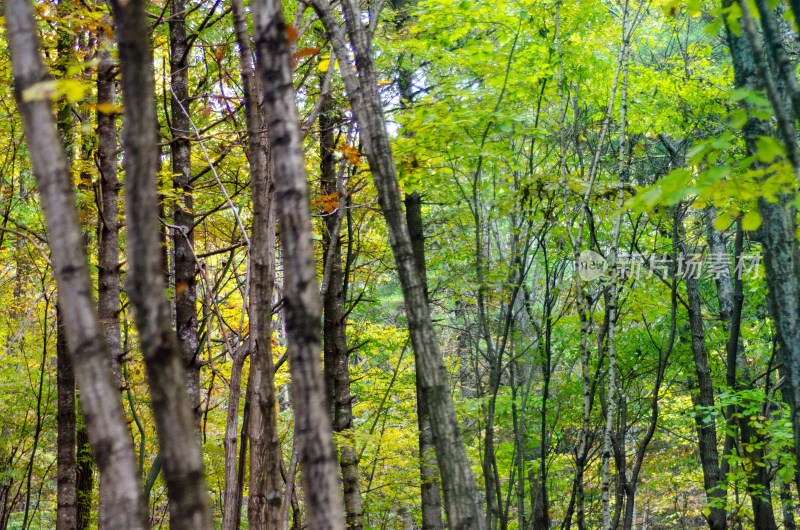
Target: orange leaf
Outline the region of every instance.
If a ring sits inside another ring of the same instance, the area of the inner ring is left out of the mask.
[[[287,29],[287,34],[290,44],[293,44],[296,40],[298,36],[298,30],[291,25],[289,25],[285,28]]]
[[[313,55],[320,51],[320,47],[308,47],[300,50],[293,55],[293,59],[298,60],[304,57],[312,56]]]

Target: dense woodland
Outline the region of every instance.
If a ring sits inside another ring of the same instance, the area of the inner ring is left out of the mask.
[[[0,358],[0,529],[420,529],[425,530],[796,529],[800,497],[800,139],[799,0],[368,0],[36,0],[4,0],[0,57]]]

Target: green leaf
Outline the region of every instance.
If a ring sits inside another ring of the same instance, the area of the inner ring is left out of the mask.
[[[742,227],[744,230],[751,231],[757,230],[760,226],[762,221],[760,214],[756,211],[751,211],[746,214],[742,220]]]
[[[732,221],[731,215],[728,213],[723,213],[718,216],[715,220],[713,224],[716,230],[721,231],[727,229],[730,225]]]

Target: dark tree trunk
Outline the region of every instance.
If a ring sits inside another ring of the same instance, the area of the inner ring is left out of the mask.
[[[789,203],[790,197],[781,194],[777,203],[759,197],[758,205],[762,220],[761,241],[763,247],[767,283],[788,385],[787,391],[793,423],[795,458],[800,460],[800,412],[796,406],[800,393],[800,254],[795,236],[796,226],[796,211]],[[734,33],[726,27],[729,48],[733,62],[736,87],[760,90],[766,87],[778,119],[780,131],[786,142],[787,152],[797,176],[798,172],[797,146],[793,120],[787,120],[785,116],[792,107],[797,112],[797,85],[795,75],[790,70],[782,44],[778,40],[776,21],[765,2],[757,2],[770,53],[773,79],[767,71],[761,38],[757,34],[749,9],[745,5],[743,26],[747,39]],[[756,528],[776,528],[769,492],[769,478],[762,467],[758,467],[754,476],[748,480]],[[748,114],[748,121],[743,129],[748,155],[756,153],[758,137],[774,134],[771,124]],[[739,421],[742,440],[746,441],[752,436],[759,437],[748,425],[748,417]],[[788,90],[790,99],[784,91],[776,92],[775,86]],[[761,454],[747,455],[757,461]],[[730,5],[730,1],[723,1],[723,6]],[[757,493],[763,489],[763,495]]]
[[[85,426],[81,425],[76,432],[77,460],[76,466],[77,470],[77,530],[83,530],[90,527],[91,520],[93,491],[94,485],[94,460],[87,432]]]
[[[705,342],[699,285],[697,279],[689,274],[684,278],[689,306],[689,316],[691,331],[691,346],[694,360],[697,388],[692,390],[693,405],[697,409],[695,418],[698,440],[698,448],[703,471],[704,487],[710,507],[710,513],[707,518],[711,530],[723,530],[727,528],[725,504],[726,492],[724,484],[724,477],[720,476],[719,455],[717,445],[717,433],[713,418],[707,419],[714,405],[714,389],[709,366]],[[685,255],[686,251],[683,241],[683,220],[676,212],[675,221],[678,225],[678,232],[680,252]]]
[[[374,67],[371,47],[358,4],[352,0],[343,2],[347,26],[355,52],[359,81],[355,76],[346,49],[343,36],[329,4],[321,0],[314,0],[313,4],[319,15],[334,48],[348,95],[359,124],[359,130],[378,193],[380,206],[387,223],[390,244],[394,255],[404,297],[410,337],[415,353],[420,359],[417,376],[422,392],[421,399],[425,402],[430,414],[445,502],[445,509],[451,530],[482,530],[485,524],[480,499],[461,435],[448,382],[448,378],[425,296],[425,288],[416,265],[402,203],[397,176],[377,85],[377,75]]]
[[[743,299],[743,288],[741,275],[734,279],[729,270],[725,269],[715,277],[720,318],[728,328],[729,338],[727,344],[727,384],[731,389],[753,388],[751,375],[744,359],[744,346],[740,338],[740,328]],[[740,440],[753,450],[743,452],[744,456],[750,458],[755,464],[747,479],[754,515],[754,525],[757,530],[772,530],[777,528],[771,502],[770,481],[769,472],[759,464],[764,464],[764,435],[758,433],[750,422],[750,417],[742,415],[742,407],[731,407],[728,412],[730,418],[738,418]],[[728,255],[727,250],[722,233],[713,228],[713,222],[716,216],[713,207],[707,207],[707,237],[710,253],[714,255]],[[736,249],[734,253],[737,259],[742,250],[742,227],[738,222]],[[724,477],[728,467],[724,462],[719,476]]]
[[[56,342],[57,362],[57,401],[58,405],[57,420],[57,502],[56,525],[57,530],[71,530],[77,527],[77,509],[78,503],[76,483],[76,467],[75,434],[76,421],[75,406],[75,379],[67,348],[61,311],[57,309],[57,338]]]
[[[151,400],[170,508],[170,524],[173,529],[211,529],[210,510],[204,477],[201,447],[187,393],[183,359],[175,331],[171,327],[171,311],[167,300],[160,251],[157,186],[158,158],[154,81],[150,43],[150,27],[144,7],[144,0],[113,1],[117,32],[124,101],[125,125],[123,139],[127,208],[129,273],[127,277],[127,291],[133,308],[149,382]]]
[[[75,437],[76,421],[75,398],[75,378],[67,347],[61,312],[57,306],[56,317],[57,335],[56,344],[57,366],[57,502],[56,525],[58,530],[75,529],[77,522],[77,493]],[[72,107],[67,101],[61,101],[57,113],[57,128],[67,159],[71,160],[74,153],[74,140],[72,120]],[[73,36],[62,30],[57,35],[57,64],[60,75],[65,75],[70,61]],[[60,16],[67,16],[71,7],[65,3],[58,3],[57,12]]]
[[[120,325],[120,299],[121,285],[119,259],[119,245],[118,198],[119,188],[118,177],[116,115],[113,111],[116,99],[115,63],[108,48],[110,42],[102,35],[98,55],[99,63],[97,69],[97,164],[99,171],[99,196],[100,208],[98,218],[98,310],[100,321],[117,387],[122,388],[122,370],[123,354]],[[101,475],[99,489],[98,525],[101,529],[108,528],[108,503],[106,499],[107,486]]]
[[[341,530],[345,528],[344,513],[320,363],[321,311],[309,220],[308,194],[292,76],[292,67],[286,28],[280,4],[277,0],[260,0],[253,5],[255,33],[263,93],[264,107],[269,120],[269,137],[276,185],[275,198],[280,221],[282,249],[285,275],[284,288],[285,319],[290,359],[291,391],[295,415],[295,441],[298,445],[309,521],[312,528]]]
[[[200,382],[200,365],[198,361],[197,305],[195,262],[192,249],[194,242],[193,188],[192,184],[190,138],[192,129],[189,111],[188,61],[190,49],[187,44],[186,25],[186,0],[171,0],[169,22],[171,102],[171,130],[172,140],[170,144],[173,182],[176,194],[173,212],[173,224],[180,228],[171,230],[174,249],[174,279],[176,328],[186,376],[189,401],[192,408],[198,433],[200,432],[201,409]]]
[[[321,191],[328,199],[327,204],[338,202],[338,207],[327,213],[323,238],[323,250],[325,258],[324,270],[328,272],[328,286],[324,294],[323,305],[324,309],[323,332],[325,379],[333,384],[333,430],[340,434],[338,450],[342,478],[347,529],[352,530],[361,530],[363,513],[359,481],[359,457],[352,434],[353,425],[352,398],[350,391],[349,358],[346,335],[345,284],[343,275],[340,231],[341,223],[341,209],[345,208],[345,199],[340,189],[336,173],[335,144],[335,130],[337,123],[333,101],[330,95],[324,95],[319,116],[321,172]]]
[[[4,11],[11,54],[16,96],[25,127],[30,156],[42,200],[61,305],[64,309],[64,325],[69,349],[81,392],[81,399],[85,422],[101,475],[109,479],[107,496],[111,515],[110,526],[116,529],[144,529],[147,525],[147,515],[140,488],[135,456],[122,409],[121,396],[115,385],[95,306],[92,298],[87,258],[83,246],[83,237],[74,202],[70,174],[55,127],[49,100],[24,100],[22,93],[37,83],[47,79],[48,73],[41,61],[38,36],[32,6],[25,0],[12,0],[4,3]]]
[[[782,194],[777,202],[771,202],[762,197],[758,201],[758,208],[762,219],[761,240],[763,250],[766,280],[770,295],[771,307],[784,357],[787,376],[787,390],[790,400],[794,439],[795,458],[800,462],[800,407],[795,406],[800,402],[800,253],[795,235],[796,223],[796,210],[789,204],[791,198]],[[768,90],[773,107],[781,125],[781,133],[785,140],[788,154],[797,177],[799,169],[796,158],[797,144],[794,132],[794,120],[787,119],[788,102],[777,100],[774,81],[767,70],[762,52],[763,43],[756,34],[751,18],[743,27],[751,42],[734,33],[726,26],[729,49],[732,59],[736,87],[754,90],[773,89]],[[748,156],[757,152],[756,142],[759,136],[774,135],[773,127],[768,123],[748,113],[748,120],[743,130]],[[722,0],[723,8],[732,5],[732,0]],[[793,11],[799,4],[792,0]],[[749,110],[746,102],[741,103]]]
[[[421,398],[422,392],[417,379],[416,383],[417,415],[419,434],[420,477],[422,530],[440,530],[442,526],[442,515],[439,473],[436,464],[435,448],[430,423],[430,415],[425,403]],[[425,243],[421,194],[416,191],[404,196],[406,222],[417,268],[420,275],[426,300],[430,303],[427,281],[427,269],[425,259]],[[398,58],[400,64],[398,81],[401,100],[401,105],[405,107],[413,105],[413,70],[403,64],[405,53]],[[396,23],[399,32],[409,19],[408,0],[399,0],[393,5],[398,12]],[[415,349],[415,370],[419,373],[419,360]]]
[[[442,515],[439,473],[437,467],[434,441],[430,421],[430,415],[425,400],[421,398],[422,392],[418,376],[416,380],[417,414],[419,432],[420,478],[422,522],[423,530],[440,530],[442,526]],[[422,215],[422,200],[419,192],[405,195],[406,220],[414,256],[414,260],[423,283],[426,300],[428,299],[427,278],[427,270],[424,249],[424,229]],[[417,374],[421,373],[420,361],[415,349],[415,363]]]

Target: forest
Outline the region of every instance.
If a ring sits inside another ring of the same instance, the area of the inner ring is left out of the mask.
[[[0,529],[519,530],[797,529],[800,522],[800,53],[799,0],[0,0],[0,481]]]

